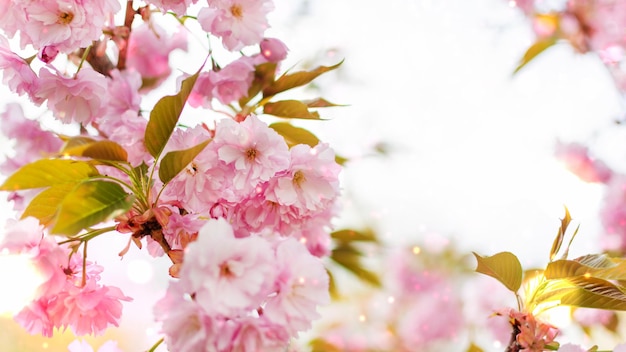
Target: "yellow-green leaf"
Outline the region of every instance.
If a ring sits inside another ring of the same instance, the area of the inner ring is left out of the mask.
[[[581,276],[567,279],[577,288],[562,296],[560,302],[561,304],[570,306],[591,308],[626,311],[626,294],[619,288],[610,282],[602,279]]]
[[[563,219],[561,219],[561,225],[559,229],[556,237],[553,243],[550,253],[550,261],[553,261],[561,247],[564,237],[566,231],[568,226],[571,221],[571,216],[566,206],[565,208],[565,215]]]
[[[87,157],[98,160],[115,161],[119,161],[126,162],[128,157],[126,150],[122,146],[115,142],[108,140],[104,140],[102,141],[98,141],[91,144],[82,152],[82,156]]]
[[[30,202],[22,214],[22,219],[30,216],[38,219],[43,226],[47,226],[51,224],[58,211],[61,203],[67,194],[77,186],[73,183],[54,185],[44,190],[35,196]]]
[[[96,180],[94,181],[87,181],[80,184],[67,194],[61,203],[51,233],[72,236],[78,233],[82,230],[122,214],[128,210],[133,204],[134,198],[131,194],[127,194],[119,184],[106,181]]]
[[[148,151],[155,159],[159,156],[169,139],[177,124],[188,97],[192,90],[200,71],[200,70],[193,75],[183,80],[180,91],[176,94],[171,96],[166,96],[160,99],[156,104],[150,114],[150,118],[147,125],[144,138],[144,143]]]
[[[317,338],[312,340],[309,344],[311,348],[311,352],[342,352],[343,350],[327,341],[321,338]]]
[[[329,278],[329,293],[332,299],[336,300],[340,297],[336,283],[333,275],[331,271],[326,268],[326,271]]]
[[[483,352],[484,350],[472,342],[466,351],[467,352]]]
[[[513,254],[509,252],[503,252],[492,255],[494,256],[483,257],[473,252],[477,260],[477,266],[476,271],[495,278],[511,291],[516,292],[519,290],[522,280],[522,267],[517,257]]]
[[[366,229],[362,231],[358,231],[350,229],[344,229],[342,230],[335,231],[331,233],[331,238],[339,241],[346,242],[356,241],[371,242],[378,242],[376,235],[371,229]]]
[[[381,287],[382,285],[378,275],[364,267],[361,261],[363,254],[350,244],[343,243],[332,250],[330,257],[331,259],[352,273],[360,279],[376,287]]]
[[[187,149],[169,152],[164,156],[160,164],[159,171],[159,177],[164,184],[167,183],[182,171],[208,144],[211,140],[208,140],[197,145]]]
[[[332,103],[322,98],[317,98],[317,99],[301,101],[309,107],[312,108],[334,107],[347,106],[345,105],[341,105]]]
[[[92,165],[86,162],[66,159],[41,159],[29,164],[24,165],[14,173],[0,186],[0,190],[11,191],[47,187],[55,185],[70,183],[77,183],[99,174],[97,169]]]
[[[607,280],[626,280],[626,260],[621,258],[609,258],[605,255],[589,255],[573,260],[559,260],[549,263],[545,271],[545,277],[548,279],[556,279],[580,276],[585,276],[599,278]]]
[[[343,62],[343,60],[334,66],[320,66],[310,71],[302,71],[289,74],[285,74],[278,78],[273,83],[263,90],[263,96],[265,97],[272,96],[290,89],[308,84],[323,73],[331,71],[339,67]]]
[[[63,146],[61,150],[61,154],[70,155],[78,155],[69,151],[76,149],[83,148],[90,144],[96,142],[93,138],[82,136],[75,136],[71,137],[67,137]]]
[[[532,60],[544,51],[553,45],[556,44],[557,40],[554,36],[549,38],[540,39],[527,49],[525,53],[520,62],[514,71],[514,75],[518,72],[524,67]]]
[[[285,139],[285,141],[289,147],[299,144],[306,144],[312,147],[314,147],[319,143],[319,139],[315,135],[309,131],[303,128],[293,126],[289,123],[283,122],[277,122],[269,125],[269,127],[273,129]]]
[[[283,101],[272,102],[266,103],[263,108],[263,112],[266,114],[272,115],[284,118],[317,119],[320,119],[319,113],[309,111],[307,105],[297,100],[281,100]]]

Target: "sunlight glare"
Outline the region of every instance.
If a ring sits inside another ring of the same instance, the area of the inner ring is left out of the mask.
[[[11,268],[11,270],[3,270],[0,274],[0,281],[6,284],[10,289],[0,290],[0,314],[5,315],[13,315],[20,311],[23,307],[33,300],[36,288],[43,282],[43,279],[29,258],[25,256],[15,255],[0,254],[0,267],[7,268]]]

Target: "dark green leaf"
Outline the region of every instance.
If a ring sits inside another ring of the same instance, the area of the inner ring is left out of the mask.
[[[80,184],[67,194],[61,203],[60,208],[53,227],[50,233],[71,236],[76,234],[82,230],[122,214],[126,212],[132,205],[134,199],[132,195],[126,193],[118,183],[96,180],[94,181],[87,181]]]
[[[339,67],[343,62],[343,60],[334,66],[320,66],[310,71],[302,71],[289,74],[285,74],[278,78],[273,83],[263,90],[263,96],[265,97],[272,96],[290,89],[308,84],[309,83],[322,74],[326,72],[331,71]]]
[[[263,108],[263,113],[284,118],[316,119],[316,120],[320,119],[318,112],[313,112],[309,111],[307,105],[297,100],[281,100],[283,101],[272,102],[266,103]]]
[[[481,257],[479,254],[473,253],[477,260],[477,266],[476,271],[495,278],[511,291],[516,292],[519,290],[522,280],[522,267],[517,257],[513,254],[509,252],[501,252],[489,257]]]
[[[159,177],[164,184],[168,183],[172,179],[186,167],[208,144],[210,140],[204,142],[190,148],[183,150],[168,152],[163,158],[160,164],[159,171]]]
[[[13,174],[0,186],[0,190],[11,191],[46,187],[69,183],[77,183],[99,174],[97,168],[86,162],[67,159],[41,159],[29,164],[24,165]]]
[[[158,101],[151,112],[149,120],[146,129],[144,139],[144,143],[148,151],[155,159],[159,156],[169,139],[177,124],[188,97],[192,90],[200,71],[182,81],[181,89],[177,94],[170,96],[165,96]]]

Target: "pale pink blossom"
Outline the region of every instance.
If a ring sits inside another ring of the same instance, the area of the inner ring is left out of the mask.
[[[48,46],[54,46],[57,50],[67,53],[80,48],[88,47],[95,40],[99,39],[102,34],[102,29],[109,14],[115,13],[120,10],[120,2],[112,0],[108,0],[87,2],[74,0],[65,0],[61,1],[38,1],[16,2],[14,6],[20,7],[25,14],[25,21],[19,28],[21,32],[21,47],[31,44],[36,50]]]
[[[193,4],[197,3],[197,0],[150,0],[147,2],[161,9],[163,12],[167,11],[171,11],[176,14],[180,16],[186,14],[188,7]]]
[[[214,319],[206,313],[202,307],[185,292],[180,282],[171,282],[165,296],[155,304],[154,311],[156,320],[162,323],[162,331],[165,335],[165,341],[170,351],[187,352],[198,352],[211,351],[208,347],[211,342],[215,339],[215,326]]]
[[[40,334],[46,337],[52,337],[54,328],[55,327],[48,314],[48,299],[43,299],[35,300],[25,307],[12,318],[29,333],[33,335]]]
[[[263,39],[263,35],[265,31],[269,26],[267,19],[267,15],[274,7],[272,0],[215,0],[209,2],[209,7],[202,8],[197,16],[202,29],[222,39],[223,46],[232,51],[236,51],[241,49],[246,46],[257,44]]]
[[[75,77],[64,77],[59,73],[55,74],[44,68],[39,71],[40,85],[36,95],[38,98],[47,99],[47,106],[53,113],[56,118],[65,123],[75,122],[86,123],[90,122],[93,118],[101,116],[105,111],[107,91],[107,82],[104,76],[90,68],[84,67],[77,73]]]
[[[264,38],[260,43],[260,53],[268,62],[272,62],[277,63],[285,59],[288,53],[288,49],[284,42],[278,39],[274,38]]]
[[[621,174],[615,174],[607,185],[600,211],[600,219],[605,232],[602,239],[603,243],[603,249],[608,250],[626,251],[626,176]]]
[[[22,58],[16,54],[10,49],[8,40],[2,36],[0,36],[0,70],[2,70],[3,82],[12,91],[20,95],[26,94],[32,99],[34,103],[38,105],[42,103],[42,100],[35,97],[33,95],[37,88],[38,83],[36,74],[33,71],[28,63]]]
[[[613,352],[626,352],[626,344],[620,344],[616,346],[613,350]]]
[[[558,142],[555,149],[556,158],[563,162],[566,168],[577,176],[582,180],[586,182],[597,182],[604,183],[608,182],[612,175],[611,169],[602,161],[591,156],[587,147],[578,143],[566,143]]]
[[[341,168],[335,161],[334,152],[325,144],[319,144],[314,148],[301,144],[291,148],[291,163],[287,172],[272,179],[271,184],[266,193],[267,199],[281,204],[297,208],[301,215],[321,211],[333,204],[339,195],[339,186],[338,175]]]
[[[222,104],[227,105],[238,100],[246,95],[254,77],[254,63],[252,57],[243,56],[218,70],[213,70],[206,72],[202,72],[199,76],[189,98],[190,105],[194,107],[201,107],[212,108],[212,99],[216,99]]]
[[[168,184],[164,194],[165,199],[179,201],[187,211],[198,212],[208,212],[214,204],[222,198],[228,197],[231,192],[232,178],[233,173],[230,168],[224,166],[218,159],[217,151],[212,147],[212,141]],[[202,126],[198,126],[184,130],[175,130],[167,146],[165,151],[181,150],[211,140],[211,133]]]
[[[171,68],[169,64],[169,56],[171,52],[178,49],[187,51],[187,40],[186,33],[180,30],[170,35],[160,26],[153,22],[149,24],[145,23],[133,28],[128,43],[128,48],[127,67],[135,70],[140,73],[144,81],[144,88],[156,86],[171,74]]]
[[[128,110],[120,115],[114,116],[110,115],[104,119],[99,119],[99,126],[103,126],[102,121],[106,124],[106,129],[108,132],[108,139],[121,145],[127,152],[130,165],[137,166],[144,162],[148,165],[152,165],[153,159],[145,147],[144,140],[145,131],[148,121],[145,117],[139,116],[137,112],[132,110]],[[116,128],[110,128],[114,126]]]
[[[264,313],[271,321],[284,326],[293,335],[310,328],[312,321],[320,317],[317,311],[318,306],[327,304],[331,301],[328,290],[329,278],[320,259],[311,255],[303,244],[291,237],[277,244],[276,253],[278,276],[276,283],[276,296],[269,298],[264,308]]]
[[[6,104],[6,111],[0,114],[0,131],[8,138],[16,142],[13,147],[15,156],[7,156],[7,160],[0,166],[0,170],[6,174],[11,174],[19,168],[38,159],[59,152],[63,142],[52,132],[42,130],[40,123],[26,118],[21,105],[14,103]]]
[[[132,69],[128,69],[121,72],[116,69],[109,72],[110,77],[107,77],[107,86],[108,100],[106,116],[116,117],[120,120],[119,116],[127,111],[132,111],[139,112],[140,108],[141,97],[139,93],[142,83],[141,74],[137,71]],[[112,122],[110,129],[115,129],[115,124]],[[111,130],[106,130],[107,133],[111,133]]]
[[[273,252],[268,242],[259,237],[235,238],[232,228],[224,219],[210,219],[199,231],[197,240],[189,244],[186,251],[180,277],[188,292],[194,292],[196,301],[208,312],[215,314],[229,315],[237,311],[244,311],[256,309],[269,294],[268,290],[273,282],[275,273]]]
[[[285,352],[289,342],[290,335],[282,325],[274,324],[263,316],[258,317],[244,317],[237,319],[225,320],[220,324],[220,328],[216,335],[215,351],[242,352],[254,351],[275,352]]]
[[[90,334],[99,335],[103,333],[109,325],[118,326],[122,311],[122,305],[121,301],[131,301],[130,297],[125,296],[119,288],[112,286],[105,286],[97,284],[95,279],[89,279],[83,288],[70,284],[53,299],[51,299],[48,309],[49,315],[57,327],[70,327],[75,334],[79,336]]]
[[[94,350],[89,343],[84,340],[80,340],[76,339],[68,347],[69,352],[94,352]],[[106,341],[96,352],[124,352],[119,348],[117,347],[117,343],[114,341]]]
[[[66,281],[66,275],[64,271],[68,264],[69,249],[61,247],[51,238],[44,235],[43,227],[36,218],[28,217],[19,221],[9,220],[4,231],[4,238],[0,244],[0,248],[8,250],[10,253],[27,255],[32,261],[34,266],[42,279],[42,283],[37,289],[35,295],[37,297],[51,296],[57,294],[64,289]]]

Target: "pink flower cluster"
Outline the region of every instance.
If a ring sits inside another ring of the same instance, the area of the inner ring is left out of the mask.
[[[513,351],[532,352],[539,351],[543,351],[545,346],[554,341],[559,331],[556,327],[536,319],[531,313],[521,312],[514,309],[508,309],[497,313],[508,318],[514,332],[517,332],[514,340],[509,347]]]
[[[599,56],[612,73],[617,85],[622,91],[626,93],[626,0],[574,0],[566,1],[563,8],[551,9],[549,13],[541,13],[537,11],[543,1],[533,0],[519,0],[514,2],[525,14],[533,19],[534,23],[533,27],[538,37],[548,37],[555,36],[567,39],[574,48],[581,53],[594,52]]]
[[[339,177],[340,167],[335,161],[334,152],[325,144],[320,144],[312,148],[307,145],[297,145],[289,149],[283,138],[254,115],[250,115],[241,123],[227,119],[219,120],[214,131],[209,131],[200,126],[192,129],[177,131],[168,148],[175,150],[213,138],[207,147],[176,177],[169,183],[163,195],[165,201],[178,202],[186,212],[226,218],[232,225],[238,238],[253,234],[277,233],[287,237],[293,237],[306,244],[311,252],[319,256],[328,254],[330,242],[328,232],[331,218],[337,213],[336,202],[339,195]]]
[[[0,246],[11,253],[29,256],[44,280],[37,290],[35,299],[15,316],[15,320],[33,335],[39,333],[51,338],[54,328],[63,329],[69,327],[77,335],[102,334],[109,325],[117,326],[121,315],[122,305],[121,301],[131,301],[116,287],[99,284],[102,268],[95,264],[87,262],[84,278],[82,261],[73,256],[70,249],[59,245],[49,237],[44,236],[43,228],[35,218],[26,218],[18,222],[10,222],[7,226],[4,239]]]
[[[321,261],[310,254],[301,243],[292,238],[264,237],[260,236],[236,237],[232,227],[225,219],[211,219],[201,228],[196,241],[189,244],[186,250],[179,280],[171,283],[164,298],[157,302],[155,309],[157,320],[162,322],[167,344],[171,350],[183,352],[201,351],[284,351],[290,339],[311,326],[311,321],[319,317],[315,307],[329,302],[328,277]]]

